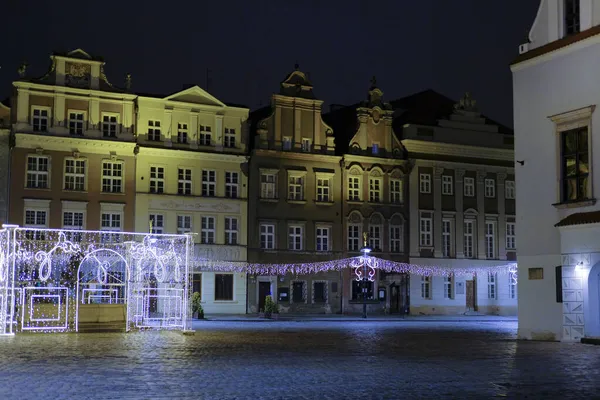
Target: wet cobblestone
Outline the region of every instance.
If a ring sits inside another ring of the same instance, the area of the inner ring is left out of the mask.
[[[0,337],[0,399],[271,399],[349,399],[454,398],[600,398],[600,346],[574,344],[515,341],[517,322],[281,322],[224,322],[208,321],[195,324],[199,330],[193,337],[174,332],[147,332],[124,334],[90,334],[20,335],[13,337]]]

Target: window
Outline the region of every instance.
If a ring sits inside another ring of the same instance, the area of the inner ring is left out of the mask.
[[[466,177],[464,179],[464,196],[467,197],[474,197],[475,195],[475,182],[474,178]]]
[[[25,209],[25,227],[30,228],[35,228],[40,229],[47,228],[47,218],[48,212],[41,210]],[[26,231],[26,238],[32,240],[45,240],[45,235],[43,231]]]
[[[432,219],[429,217],[420,217],[420,246],[425,247],[432,247]]]
[[[43,189],[48,188],[49,184],[49,158],[45,156],[33,156],[29,155],[27,159],[27,188],[39,188]]]
[[[283,137],[282,145],[282,149],[287,151],[291,150],[292,145],[290,137]]]
[[[569,35],[580,32],[580,0],[564,0],[564,15],[565,31],[565,35]]]
[[[272,250],[275,248],[274,243],[275,243],[274,239],[275,235],[275,225],[271,224],[260,224],[260,235],[261,249]]]
[[[229,198],[238,198],[238,182],[239,174],[236,172],[225,172],[225,196]]]
[[[373,143],[372,146],[372,153],[373,155],[377,155],[379,152],[379,144],[375,143]]]
[[[562,159],[561,163],[562,169],[562,201],[565,202],[584,200],[588,198],[589,155],[588,150],[588,131],[586,127],[561,132],[561,153]]]
[[[352,300],[357,301],[362,301],[364,297],[368,300],[374,299],[374,282],[362,280],[363,281],[353,280],[352,283]]]
[[[300,201],[304,200],[303,192],[303,188],[304,178],[300,176],[292,176],[294,175],[288,177],[288,200]]]
[[[155,193],[159,194],[164,193],[164,167],[158,167],[152,166],[154,167],[150,167],[150,193]]]
[[[188,142],[188,125],[185,123],[178,123],[177,138],[177,142],[180,144],[187,144]]]
[[[453,257],[452,246],[452,221],[448,219],[442,219],[442,253],[443,257]]]
[[[399,253],[403,252],[403,225],[390,225],[390,252]]]
[[[297,303],[301,303],[305,302],[305,297],[306,299],[304,287],[306,287],[305,286],[303,281],[296,281],[292,283],[292,302]]]
[[[65,190],[78,191],[85,191],[86,161],[82,159],[65,159],[65,184],[64,186]]]
[[[198,144],[205,146],[211,146],[212,142],[211,126],[202,126],[201,124],[200,129],[200,134],[199,139],[200,143]]]
[[[78,111],[70,111],[69,114],[68,127],[69,125],[69,133],[73,135],[83,135],[84,125],[84,112]]]
[[[506,249],[509,250],[515,250],[516,248],[516,244],[515,225],[517,225],[513,222],[507,222],[506,225]]]
[[[442,178],[442,194],[445,195],[452,195],[453,193],[453,177],[449,175],[443,175]]]
[[[208,244],[213,244],[215,240],[215,217],[204,217],[204,215],[201,219],[201,243]]]
[[[486,256],[488,259],[492,259],[496,258],[495,232],[495,222],[485,222],[485,230],[486,228],[485,234],[486,252]]]
[[[233,217],[225,217],[225,244],[235,245],[239,242],[237,240],[238,236],[238,219]]]
[[[161,214],[150,214],[149,217],[149,221],[151,224],[151,229],[150,233],[157,234],[162,234],[164,231],[164,216]]]
[[[377,178],[370,178],[369,181],[369,201],[375,203],[377,203],[381,201],[381,179]]]
[[[418,176],[420,176],[420,193],[431,193],[431,174],[428,174],[422,173]]]
[[[63,211],[63,228],[66,229],[76,230],[80,230],[84,229],[84,221],[85,219],[83,211]]]
[[[104,231],[117,232],[121,231],[122,224],[121,217],[121,213],[101,212],[101,230]],[[101,234],[101,242],[119,242],[119,236],[115,235],[107,234]]]
[[[319,281],[313,281],[313,303],[326,303],[327,301],[327,282]]]
[[[488,299],[496,299],[497,297],[496,284],[497,278],[496,273],[489,272],[488,275]]]
[[[225,128],[224,143],[224,147],[230,148],[234,148],[236,146],[235,139],[235,129],[231,128]]]
[[[161,139],[161,122],[157,120],[149,120],[148,123],[148,135],[147,133],[148,140],[153,141],[160,141]]]
[[[123,164],[120,162],[103,161],[102,176],[102,192],[109,193],[121,193],[123,190]]]
[[[329,234],[330,230],[329,227],[317,227],[316,230],[316,250],[319,251],[330,251]]]
[[[192,189],[192,173],[191,169],[179,168],[178,171],[178,194],[183,195],[191,195]]]
[[[215,274],[215,301],[233,301],[233,274]]]
[[[200,294],[200,298],[202,298],[202,273],[194,273],[192,276],[192,293],[196,293],[196,292]]]
[[[403,202],[403,193],[402,180],[398,179],[390,179],[389,185],[390,191],[390,202],[394,204],[402,204]]]
[[[369,227],[369,247],[374,250],[380,250],[382,249],[381,244],[381,227],[380,225],[376,225],[370,224]]]
[[[212,170],[202,170],[202,196],[214,197],[216,194],[216,171]]]
[[[484,193],[486,198],[494,198],[495,196],[495,180],[493,179],[485,179],[485,189]]]
[[[266,199],[276,199],[276,174],[268,173],[261,173],[261,198]]]
[[[352,224],[348,225],[348,251],[359,251],[360,249],[360,240],[361,226],[357,224]]]
[[[361,198],[360,193],[360,178],[358,177],[349,177],[348,180],[348,200],[351,201],[360,201]]]
[[[506,181],[505,184],[505,198],[508,199],[515,199],[515,181]]]
[[[192,230],[192,217],[188,215],[178,215],[177,218],[177,233],[179,234],[183,234],[190,233]]]
[[[317,201],[320,202],[328,202],[331,200],[330,197],[330,179],[328,178],[317,178]]]
[[[117,136],[118,119],[117,115],[103,114],[102,119],[102,127],[103,137],[108,137],[113,138]]]
[[[302,138],[301,146],[301,150],[304,152],[310,152],[311,150],[311,140],[307,138]]]
[[[34,107],[32,110],[32,127],[34,132],[47,132],[49,125],[49,119],[50,109],[43,107]]]
[[[453,285],[453,277],[451,276],[445,276],[443,277],[444,287],[444,298],[447,299],[453,299],[453,289],[452,291]]]
[[[509,295],[510,299],[516,299],[517,295],[517,272],[515,271],[509,271]],[[562,282],[560,279],[558,283]]]
[[[431,277],[429,276],[421,276],[421,298],[426,299],[430,299],[431,297]]]
[[[474,228],[475,220],[464,220],[464,254],[465,258],[474,258]]]
[[[290,225],[288,228],[288,246],[289,250],[303,250],[303,227],[298,225]]]

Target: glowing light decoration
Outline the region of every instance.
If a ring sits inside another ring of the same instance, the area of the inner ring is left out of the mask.
[[[126,319],[124,327],[127,331],[138,328],[169,329],[189,329],[191,322],[191,314],[189,265],[193,248],[192,235],[148,234],[120,232],[21,228],[14,225],[4,225],[0,232],[0,334],[12,334],[19,331],[46,332],[78,331],[82,308],[92,304],[117,306],[121,304],[125,310]],[[139,302],[147,305],[139,310]]]

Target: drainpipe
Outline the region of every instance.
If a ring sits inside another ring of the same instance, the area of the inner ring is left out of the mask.
[[[342,253],[344,258],[347,258],[347,254],[345,250],[345,243],[343,239],[345,235],[344,222],[345,210],[344,185],[345,160],[343,156],[341,157],[340,163],[340,180],[341,196],[340,200],[341,202],[341,207],[340,224],[342,232],[341,233]],[[344,297],[343,293],[344,285],[343,268],[340,272],[340,286],[339,290],[340,296],[340,311],[343,316],[344,313]]]

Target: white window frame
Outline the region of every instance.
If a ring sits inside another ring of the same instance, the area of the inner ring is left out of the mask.
[[[383,239],[383,226],[380,224],[375,224],[369,223],[369,237],[368,235],[369,247],[373,250],[377,249],[379,250],[383,250],[383,245],[382,247]]]
[[[275,237],[275,223],[261,223],[259,227],[260,245],[261,249],[266,250],[274,250],[276,246]]]
[[[442,221],[442,256],[447,258],[454,257],[453,244],[453,239],[452,235],[453,229],[453,220],[445,217]]]
[[[304,226],[300,224],[288,224],[288,250],[296,251],[300,251],[304,250]]]
[[[497,234],[496,227],[496,221],[485,220],[485,234],[486,256],[487,259],[496,259],[497,255],[496,234]]]
[[[150,119],[152,120],[148,120],[148,124],[147,139],[149,141],[161,141],[162,135],[161,124],[161,120],[156,120]]]
[[[506,225],[506,250],[516,251],[516,236],[515,232],[516,224],[515,222],[507,222]]]
[[[25,187],[29,189],[50,189],[51,185],[51,160],[50,156],[33,154],[28,154],[25,161],[26,174],[25,175]],[[29,169],[30,164],[29,163],[29,158],[34,158],[36,159],[35,163],[36,169]],[[46,160],[47,170],[40,170],[40,159]],[[43,177],[45,177],[45,181],[45,185],[41,186],[39,181],[44,181]],[[30,175],[35,184],[30,186]]]
[[[261,171],[260,177],[261,199],[277,199],[277,194],[278,172],[276,171]],[[272,181],[270,181],[270,177],[272,177]]]
[[[71,135],[83,136],[86,130],[86,115],[87,115],[86,111],[80,110],[70,109],[66,112],[68,116],[67,127]],[[81,119],[76,117],[81,116]],[[74,130],[71,128],[74,127]]]
[[[101,116],[101,126],[102,136],[105,138],[116,138],[119,134],[120,114],[116,113],[107,112],[103,112]],[[105,117],[108,117],[109,121],[105,121]],[[114,121],[110,120],[114,117]]]
[[[306,176],[306,172],[292,171],[288,171],[288,179],[287,183],[288,195],[288,201],[305,201],[305,192]]]
[[[347,224],[347,241],[348,251],[356,251],[356,252],[360,251],[361,245],[361,240],[362,224],[352,223]],[[356,236],[350,235],[355,233],[356,233]]]
[[[178,234],[182,234],[191,233],[193,224],[192,223],[193,219],[192,215],[184,214],[178,214],[177,217],[177,232]]]
[[[178,167],[178,195],[191,195],[193,188],[193,176],[192,169],[187,167]]]
[[[217,224],[215,216],[201,216],[200,239],[201,243],[206,244],[216,244],[216,232]]]
[[[236,146],[236,130],[233,128],[224,128],[224,147],[229,148],[235,148]]]
[[[202,187],[202,196],[207,197],[217,197],[217,175],[216,170],[203,169],[201,175],[202,183],[201,181]]]
[[[124,204],[106,203],[100,202],[100,230],[107,232],[122,232],[125,223],[124,216]],[[120,236],[108,235],[102,235],[101,238],[102,242],[117,242],[120,240]],[[105,221],[108,221],[108,225],[105,225]],[[113,226],[117,223],[118,221],[118,226]],[[106,215],[109,218],[105,218]]]
[[[327,175],[328,176],[317,174],[316,177],[316,201],[322,203],[327,203],[332,202],[332,180],[331,176]]]
[[[72,230],[84,230],[86,226],[87,212],[87,201],[66,201],[62,200],[62,228]],[[75,218],[74,214],[82,214],[82,225],[72,224],[65,224],[65,213],[73,214],[73,222]]]
[[[454,284],[453,286],[454,280],[454,276],[452,275],[448,275],[450,276],[443,276],[444,290],[443,289],[444,298],[447,299],[454,299],[454,289],[453,291]]]
[[[453,195],[453,177],[450,175],[442,175],[442,195]]]
[[[33,132],[48,132],[51,126],[51,117],[52,119],[51,107],[43,106],[38,106],[36,105],[31,107],[31,112],[30,116],[31,120],[31,125]],[[39,111],[39,115],[35,116],[35,111]],[[42,129],[44,125],[41,121],[45,121],[45,125],[45,129]],[[45,113],[45,115],[41,114]]]
[[[427,276],[421,275],[421,298],[424,299],[432,299],[431,286],[432,281],[431,276]]]
[[[420,173],[419,176],[419,187],[420,193],[429,194],[431,193],[431,174],[427,173]]]
[[[125,187],[124,188],[125,166],[125,162],[118,160],[114,160],[104,159],[101,163],[101,193],[124,193]],[[110,164],[110,175],[105,175],[105,164]],[[108,191],[105,191],[105,180],[108,182],[107,185],[112,190]],[[115,171],[120,171],[120,175],[115,175]],[[114,167],[117,165],[120,165],[120,169]],[[120,190],[115,190],[116,187],[120,187]]]
[[[496,194],[496,188],[495,179],[490,178],[486,178],[484,182],[485,188],[484,193],[486,198],[495,198]]]
[[[225,220],[225,245],[239,245],[239,219],[236,217],[226,216],[224,222]]]
[[[177,143],[180,144],[188,144],[189,133],[188,124],[184,122],[180,122],[178,123],[177,132]]]
[[[87,173],[88,163],[87,159],[83,158],[65,157],[64,161],[63,178],[63,189],[67,191],[76,191],[81,192],[87,190]],[[67,165],[69,162],[73,162],[73,172],[68,172],[69,165]],[[78,172],[82,167],[77,165],[79,163],[83,163],[83,167],[83,172]],[[71,180],[72,185],[69,185],[70,181]]]
[[[156,234],[162,234],[164,233],[165,225],[165,219],[164,214],[158,213],[150,213],[149,216],[149,222],[152,221],[152,231],[149,233]]]
[[[382,199],[382,178],[376,177],[369,177],[369,203],[380,203]]]
[[[347,180],[348,188],[348,201],[362,201],[362,180],[360,176],[350,175]]]
[[[235,171],[225,171],[225,197],[232,198],[240,198],[239,187],[239,172]]]
[[[505,181],[505,199],[515,199],[516,192],[515,187],[515,181],[513,180],[509,180]]]
[[[164,166],[154,165],[150,165],[149,180],[149,193],[160,194],[164,193],[165,185],[165,172],[166,168]]]
[[[311,152],[312,144],[312,140],[309,138],[302,138],[301,143],[301,148],[302,152]]]
[[[317,225],[315,229],[315,238],[316,236],[315,244],[315,248],[317,252],[326,252],[331,251],[331,241],[330,243],[331,237],[330,233],[331,231],[331,227],[326,225]]]
[[[49,227],[50,207],[50,200],[30,199],[23,199],[23,226],[28,228],[41,229],[45,229]],[[27,232],[25,236],[29,239],[42,240],[46,239],[45,233],[42,230],[37,232]],[[28,223],[27,219],[28,211],[33,217],[33,223]],[[42,225],[40,221],[38,218],[43,215],[44,220]]]
[[[392,253],[404,253],[404,245],[403,247],[404,242],[403,238],[404,234],[403,230],[404,230],[404,223],[398,224],[390,224],[389,229],[389,251]]]
[[[202,146],[211,146],[213,145],[212,136],[212,127],[208,125],[200,125],[199,130],[199,145]]]
[[[465,258],[475,258],[476,252],[476,219],[468,218],[464,220],[463,231],[463,239],[464,247],[463,252]],[[470,230],[466,228],[470,226]],[[468,248],[470,244],[470,249]]]
[[[474,197],[475,195],[475,179],[471,177],[465,177],[464,180],[464,184],[463,193],[465,197]]]
[[[433,236],[432,238],[433,230],[433,219],[430,217],[425,217],[421,214],[419,222],[419,246],[423,248],[429,248],[433,247]]]
[[[488,295],[488,299],[496,299],[498,298],[497,287],[497,273],[493,272],[488,272],[487,276],[487,280],[488,284],[487,283]]]
[[[389,180],[390,199],[390,203],[395,204],[403,204],[403,179],[393,179],[393,178]]]

